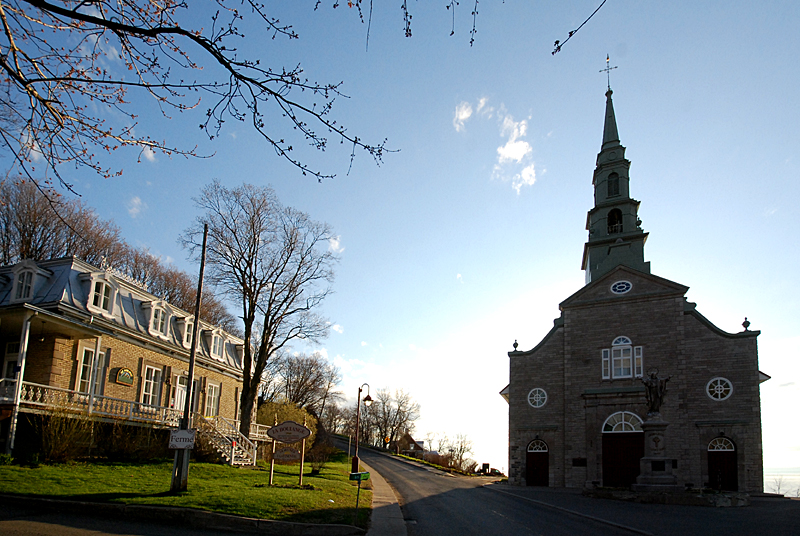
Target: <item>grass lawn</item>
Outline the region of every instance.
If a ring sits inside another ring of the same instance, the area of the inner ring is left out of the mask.
[[[161,460],[150,463],[80,463],[31,467],[12,465],[0,466],[0,493],[88,501],[188,507],[242,516],[295,522],[352,524],[358,483],[349,481],[349,464],[345,453],[337,452],[317,476],[310,476],[311,465],[305,465],[303,487],[298,486],[299,465],[275,465],[275,486],[269,487],[269,467],[258,470],[205,463],[191,463],[187,492],[175,495],[169,493],[173,460]],[[366,526],[372,497],[371,482],[363,482],[359,503],[359,526]]]

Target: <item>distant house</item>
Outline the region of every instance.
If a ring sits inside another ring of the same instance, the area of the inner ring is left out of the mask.
[[[57,408],[68,408],[70,412],[88,414],[99,420],[112,420],[130,425],[163,428],[176,427],[183,414],[189,381],[188,368],[195,319],[193,314],[182,310],[152,294],[142,285],[110,269],[100,269],[73,257],[46,261],[24,260],[14,265],[0,268],[0,350],[2,357],[0,388],[0,448],[11,453],[20,427],[20,415],[34,413],[47,414]],[[236,437],[242,378],[243,340],[201,320],[191,403],[194,425],[217,437],[215,441],[224,450],[235,441],[251,450],[245,437]],[[259,439],[265,432],[254,425],[250,438]]]
[[[417,458],[422,459],[424,451],[424,443],[416,441],[413,438],[407,431],[399,440],[394,441],[389,444],[389,449],[395,453]]]

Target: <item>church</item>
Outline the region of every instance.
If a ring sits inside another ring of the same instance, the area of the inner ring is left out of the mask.
[[[636,483],[645,449],[643,426],[648,410],[644,380],[653,373],[668,380],[660,415],[669,424],[664,433],[664,455],[679,486],[750,492],[763,492],[761,417],[759,384],[770,378],[758,370],[757,338],[760,332],[750,329],[745,317],[744,331],[729,334],[712,324],[685,296],[689,287],[652,274],[643,252],[647,236],[638,215],[639,201],[631,197],[629,162],[619,139],[610,86],[607,92],[602,144],[593,177],[594,207],[589,210],[586,223],[589,238],[584,247],[582,265],[586,275],[586,285],[559,304],[561,314],[547,334],[533,349],[510,351],[510,384],[500,393],[509,402],[509,484],[524,486],[580,487],[628,487]]]

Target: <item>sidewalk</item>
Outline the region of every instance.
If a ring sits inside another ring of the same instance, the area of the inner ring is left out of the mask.
[[[403,515],[399,506],[396,495],[384,478],[361,459],[359,464],[366,470],[370,472],[370,478],[372,482],[373,490],[371,524],[366,536],[407,536],[407,530]]]

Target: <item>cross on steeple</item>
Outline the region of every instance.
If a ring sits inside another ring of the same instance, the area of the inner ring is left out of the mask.
[[[608,53],[607,55],[606,64],[606,68],[598,72],[606,72],[607,74],[607,78],[608,88],[610,91],[610,71],[617,68],[617,66],[610,67],[609,63],[610,59]]]

